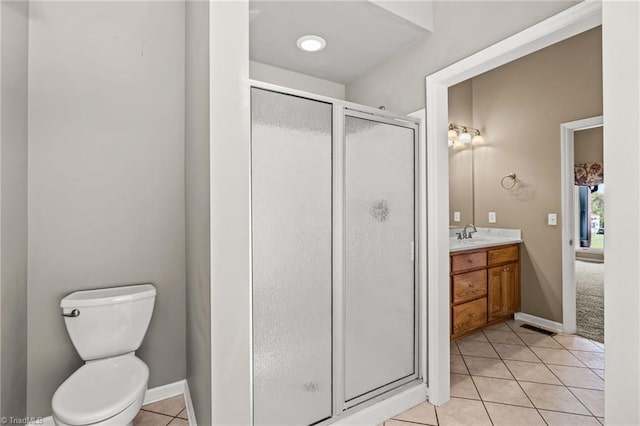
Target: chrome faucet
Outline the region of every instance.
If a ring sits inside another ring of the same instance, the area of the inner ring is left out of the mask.
[[[461,233],[457,233],[457,239],[460,240],[467,239],[471,239],[473,233],[477,233],[477,230],[474,224],[469,224],[467,225],[466,225]],[[472,228],[474,230],[467,232],[467,231],[468,228]]]

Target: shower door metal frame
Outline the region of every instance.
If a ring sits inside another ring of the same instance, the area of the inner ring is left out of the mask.
[[[419,363],[419,320],[418,243],[418,166],[419,125],[413,119],[389,117],[369,112],[364,112],[359,108],[349,106],[341,108],[343,122],[348,117],[352,117],[406,128],[412,130],[414,135],[413,145],[414,207],[413,259],[414,311],[414,362],[412,374],[393,381],[347,401],[344,394],[344,386],[346,382],[346,376],[344,370],[340,376],[342,387],[341,412],[354,408],[375,397],[391,391],[420,378]],[[334,155],[341,158],[341,169],[334,172],[334,188],[340,188],[341,195],[343,202],[341,209],[334,208],[334,223],[340,223],[342,227],[339,234],[334,227],[334,265],[337,257],[344,259],[346,251],[346,244],[344,228],[346,221],[346,148],[347,143],[345,122],[340,129],[340,137]],[[346,305],[344,301],[346,288],[345,279],[346,270],[343,264],[341,269],[334,268],[334,305],[340,297],[340,315],[335,315],[337,309],[333,309],[335,316],[344,320],[346,313]],[[334,332],[334,342],[342,338],[340,350],[334,350],[334,358],[337,352],[341,357],[340,366],[345,367],[345,332],[340,335]],[[340,280],[340,288],[336,284],[336,280]],[[339,245],[341,252],[336,254]],[[342,275],[338,279],[337,274]]]
[[[426,251],[426,239],[422,237],[420,215],[427,215],[421,203],[420,196],[426,189],[426,182],[420,182],[420,156],[422,152],[420,130],[422,123],[420,119],[324,96],[259,81],[249,79],[249,88],[257,88],[332,104],[332,343],[332,416],[315,424],[319,426],[332,424],[352,414],[406,390],[419,386],[427,387],[427,344],[426,309],[427,303],[426,280],[420,273],[420,262],[426,261],[426,254],[421,252],[423,247]],[[345,120],[346,116],[351,116],[408,128],[414,130],[414,326],[414,374],[388,384],[349,401],[345,401],[345,294],[344,263],[345,245],[344,219],[346,214],[345,195],[345,153],[346,145]],[[251,406],[253,407],[253,370],[251,374]],[[253,285],[250,285],[251,301],[253,298]],[[249,344],[252,350],[251,360],[253,360],[253,341]]]

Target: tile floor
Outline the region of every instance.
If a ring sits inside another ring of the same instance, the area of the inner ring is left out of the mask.
[[[141,410],[134,419],[133,426],[164,426],[168,425],[175,426],[189,426],[184,397],[181,395],[142,406]]]
[[[559,334],[552,337],[520,327],[523,322],[511,320],[493,326],[469,336],[451,342],[451,400],[446,404],[437,408],[425,402],[385,422],[384,426],[462,425],[509,425],[604,425],[604,345],[578,336]]]

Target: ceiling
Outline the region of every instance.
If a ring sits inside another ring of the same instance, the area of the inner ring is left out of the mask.
[[[347,84],[377,65],[386,61],[410,45],[428,36],[429,31],[369,1],[268,1],[252,0],[250,4],[250,60],[295,71],[334,82]],[[297,38],[309,34],[320,35],[328,43],[324,50],[312,53],[299,50],[296,45]]]

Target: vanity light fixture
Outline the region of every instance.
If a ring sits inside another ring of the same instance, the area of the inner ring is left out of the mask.
[[[310,52],[316,52],[322,50],[326,47],[326,40],[320,36],[314,35],[306,35],[299,38],[296,43],[298,48],[305,51]]]
[[[470,133],[468,131],[467,127],[463,127],[462,132],[459,134],[458,139],[461,143],[467,144],[471,142],[472,138]]]
[[[484,139],[479,130],[477,130],[476,129],[475,134],[471,142],[473,146],[474,145],[479,145],[484,144]]]
[[[457,137],[458,137],[458,133],[453,124],[449,123],[448,134],[448,146],[451,147],[453,146]]]
[[[484,140],[479,129],[454,123],[449,123],[448,132],[448,146],[454,149],[461,149],[471,145],[479,145],[484,144]],[[473,137],[470,131],[473,131]]]

